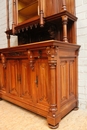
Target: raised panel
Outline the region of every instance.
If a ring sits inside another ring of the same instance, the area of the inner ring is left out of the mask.
[[[49,77],[48,73],[49,75],[49,70],[48,63],[46,59],[41,59],[39,60],[38,61],[38,104],[42,104],[48,106],[48,105],[50,101],[50,91],[49,81]]]
[[[15,60],[9,60],[8,63],[8,69],[7,67],[8,71],[8,75],[7,73],[8,79],[8,92],[13,95],[18,96],[19,96],[19,86],[20,82],[21,78],[20,80],[19,69],[19,61]]]
[[[68,94],[69,84],[69,66],[67,61],[61,61],[60,66],[60,94],[61,98],[60,96],[61,100],[61,105],[63,105],[67,102],[68,98]]]
[[[70,84],[69,87],[70,85],[69,90],[69,95],[71,96],[75,95],[75,64],[74,60],[73,60],[69,62],[69,69],[70,67],[69,72]]]
[[[2,91],[6,91],[6,67],[5,69],[0,61],[0,90]]]
[[[21,73],[20,71],[21,75],[21,86],[20,90],[21,94],[20,96],[26,100],[24,101],[31,101],[36,102],[36,88],[35,84],[36,72],[34,67],[34,70],[31,69],[29,63],[29,61],[27,60],[21,60],[20,64],[21,62]]]

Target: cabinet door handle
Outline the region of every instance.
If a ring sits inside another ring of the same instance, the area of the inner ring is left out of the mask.
[[[38,86],[38,76],[36,76],[35,84]]]

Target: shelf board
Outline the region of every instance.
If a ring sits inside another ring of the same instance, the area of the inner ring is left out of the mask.
[[[16,30],[28,27],[29,26],[35,24],[39,24],[40,20],[40,18],[37,14],[37,16],[31,18],[20,23],[15,27]]]
[[[28,5],[28,6],[25,7],[20,10],[18,10],[18,15],[20,15],[20,14],[26,17],[27,17],[38,14],[38,2],[37,1],[33,2],[33,3]]]

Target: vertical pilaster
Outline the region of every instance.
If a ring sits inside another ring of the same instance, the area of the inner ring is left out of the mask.
[[[51,91],[50,95],[51,93],[50,100],[50,108],[49,113],[47,119],[48,123],[51,128],[57,128],[58,126],[58,122],[60,121],[57,121],[61,119],[59,118],[58,117],[57,102],[57,93],[55,92],[57,92],[56,88],[57,90],[56,79],[56,73],[57,59],[57,48],[58,50],[57,46],[53,46],[51,47],[47,47],[47,50],[48,62],[50,69],[50,89]]]

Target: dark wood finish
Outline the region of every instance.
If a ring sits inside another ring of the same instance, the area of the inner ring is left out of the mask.
[[[56,128],[62,117],[63,117],[69,112],[76,107],[77,107],[78,102],[77,85],[77,63],[79,47],[81,46],[70,44],[72,43],[67,43],[59,41],[51,40],[52,41],[47,41],[34,43],[21,46],[3,49],[0,49],[1,58],[0,65],[0,94],[0,98],[7,100],[18,105],[27,109],[43,116],[47,118],[47,121],[51,128]]]

